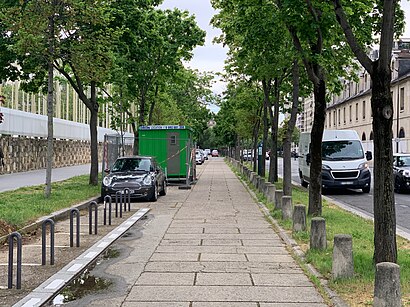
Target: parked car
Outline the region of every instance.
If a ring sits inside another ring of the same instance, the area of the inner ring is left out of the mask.
[[[107,195],[115,195],[119,191],[124,194],[124,189],[128,188],[132,198],[144,198],[150,201],[157,201],[159,195],[166,195],[167,191],[167,184],[166,177],[162,169],[158,164],[153,157],[147,156],[133,156],[129,157],[121,157],[116,160],[110,170],[106,170],[107,175],[103,179],[101,193],[102,199]]]
[[[394,188],[396,192],[403,192],[407,190],[408,192],[410,189],[410,154],[394,154],[393,157],[393,168],[394,184]]]
[[[195,153],[195,158],[196,164],[200,164],[199,165],[203,163],[204,161],[204,157],[200,150],[198,148]]]
[[[206,161],[207,159],[208,161],[208,155],[211,155],[211,150],[209,149],[205,149],[204,152]]]
[[[213,152],[211,153],[212,155],[212,157],[218,157],[219,155],[219,154],[218,150],[215,149],[211,151]]]

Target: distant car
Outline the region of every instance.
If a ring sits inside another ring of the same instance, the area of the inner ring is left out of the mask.
[[[394,185],[394,189],[397,193],[398,192],[410,191],[410,154],[394,154],[393,157],[393,167]]]
[[[213,151],[212,149],[211,155],[212,153],[212,157],[218,157],[219,155],[219,154],[218,150],[214,149]]]
[[[195,158],[196,164],[202,164],[204,161],[204,157],[200,150],[196,150],[195,154]]]
[[[107,195],[116,196],[114,195],[119,191],[124,194],[124,189],[129,189],[131,198],[144,198],[150,201],[157,201],[159,195],[166,195],[167,189],[166,177],[163,171],[152,156],[132,156],[130,157],[121,157],[116,160],[110,170],[105,170],[108,174],[103,179],[101,191],[101,195],[103,199]]]
[[[209,149],[205,149],[204,152],[206,161],[207,159],[208,161],[208,155],[211,155],[211,150]]]

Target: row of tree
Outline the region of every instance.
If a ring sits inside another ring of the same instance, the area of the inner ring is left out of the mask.
[[[53,85],[56,71],[70,84],[90,112],[91,158],[90,184],[98,185],[98,157],[97,128],[101,103],[109,103],[112,120],[112,128],[123,131],[126,124],[130,125],[135,135],[135,154],[138,154],[138,126],[149,124],[175,124],[192,126],[197,136],[202,134],[212,114],[206,109],[206,104],[214,100],[215,96],[210,89],[213,78],[212,74],[202,73],[184,67],[183,62],[189,60],[195,47],[204,43],[205,32],[198,27],[194,18],[185,11],[159,9],[162,0],[114,0],[110,1],[96,0],[39,0],[33,1],[3,0],[0,9],[0,77],[2,81],[20,79],[23,83],[23,90],[37,92],[41,90],[47,94],[48,134],[48,147],[46,181],[46,197],[51,193],[51,176],[53,129],[52,120],[54,112]],[[108,92],[106,84],[110,84]]]
[[[277,181],[278,116],[281,111],[290,113],[283,142],[284,154],[284,194],[291,194],[290,176],[290,143],[300,99],[313,92],[314,102],[314,119],[311,134],[311,165],[308,214],[320,216],[322,211],[321,194],[321,173],[322,163],[321,142],[323,134],[328,96],[341,90],[340,80],[356,78],[355,71],[360,65],[368,72],[372,80],[372,105],[374,140],[374,205],[375,225],[374,240],[375,248],[374,263],[385,261],[397,262],[396,229],[392,167],[392,132],[393,108],[390,87],[393,37],[400,34],[403,28],[403,13],[396,0],[358,0],[354,1],[340,0],[325,1],[315,0],[211,0],[212,6],[219,11],[212,22],[224,32],[217,40],[229,47],[226,75],[228,87],[217,117],[216,133],[224,136],[227,145],[237,146],[244,140],[252,139],[254,149],[260,136],[262,140],[262,157],[266,154],[269,132],[271,140],[269,182]],[[369,57],[369,50],[379,44],[379,57],[375,59]],[[266,175],[263,164],[260,175]]]

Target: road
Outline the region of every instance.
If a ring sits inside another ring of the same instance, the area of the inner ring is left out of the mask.
[[[372,183],[371,190],[368,194],[360,192],[362,190],[350,190],[352,189],[330,191],[325,194],[328,197],[342,203],[366,213],[371,216],[373,216],[373,181]],[[410,194],[403,194],[395,193],[396,215],[397,225],[406,232],[410,233]],[[292,160],[292,180],[300,184],[300,180],[298,174],[298,161],[293,159]],[[278,164],[278,170],[280,177],[283,173],[283,160],[279,157]],[[267,170],[269,166],[269,161],[267,161]]]

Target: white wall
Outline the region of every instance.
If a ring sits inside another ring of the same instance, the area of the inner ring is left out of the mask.
[[[30,113],[12,109],[2,107],[0,110],[3,114],[3,123],[0,124],[0,134],[16,135],[47,138],[47,116]],[[90,140],[90,136],[89,125],[56,118],[54,118],[54,138],[59,139]],[[98,127],[98,141],[103,143],[105,134],[118,134],[115,130],[106,128]],[[132,133],[126,133],[125,136],[129,137],[133,137]]]

